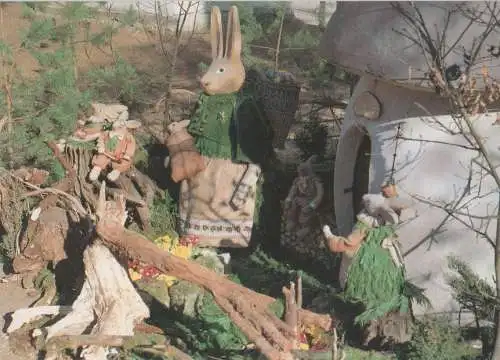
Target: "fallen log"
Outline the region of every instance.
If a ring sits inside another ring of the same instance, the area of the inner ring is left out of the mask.
[[[161,271],[167,274],[196,284],[215,294],[219,295],[231,293],[239,293],[246,300],[254,301],[259,308],[267,308],[271,304],[277,300],[273,297],[263,294],[261,294],[229,280],[223,276],[217,274],[203,266],[175,256],[165,251],[160,250],[158,246],[141,235],[133,231],[115,226],[110,226],[103,222],[99,222],[96,227],[97,235],[107,244],[118,248],[126,252],[131,258],[139,260],[149,264],[154,264]],[[330,315],[324,314],[318,314],[305,309],[299,309],[298,313],[299,319],[299,323],[318,326],[328,332],[332,327],[332,319]]]

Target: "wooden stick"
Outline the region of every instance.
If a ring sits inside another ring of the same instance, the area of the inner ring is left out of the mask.
[[[300,272],[299,271],[297,278],[297,298],[296,302],[298,309],[301,309],[303,304],[303,295],[302,280],[302,276]]]

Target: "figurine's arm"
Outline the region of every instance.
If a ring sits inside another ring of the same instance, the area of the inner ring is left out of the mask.
[[[100,137],[101,133],[99,132],[96,133],[86,134],[81,133],[81,135],[77,135],[75,132],[75,136],[70,137],[71,140],[81,142],[87,142],[94,141]]]
[[[124,153],[123,159],[130,161],[131,161],[135,153],[136,149],[136,142],[134,136],[131,134],[127,134],[126,136],[127,144],[126,142],[126,147]]]
[[[316,196],[312,200],[310,204],[310,206],[312,209],[316,209],[319,205],[324,195],[324,188],[320,180],[318,179],[314,179],[314,184],[316,191]]]
[[[290,204],[297,193],[297,179],[295,179],[292,184],[292,186],[285,200],[285,205]]]
[[[341,253],[354,254],[359,248],[366,235],[366,229],[358,227],[354,229],[350,235],[346,237],[337,236],[331,233],[331,231],[328,225],[323,226],[323,232],[326,244],[328,248],[331,252],[337,253]]]

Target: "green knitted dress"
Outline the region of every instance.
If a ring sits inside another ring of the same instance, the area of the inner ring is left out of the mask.
[[[343,296],[347,301],[362,303],[366,309],[356,317],[355,322],[362,325],[370,321],[381,317],[391,311],[408,312],[410,300],[405,291],[406,284],[404,267],[398,267],[393,261],[388,249],[382,248],[382,241],[391,236],[396,236],[393,226],[381,226],[374,228],[367,228],[367,235],[364,242],[355,256],[347,271],[347,282]],[[357,227],[367,227],[362,223],[358,221]]]
[[[252,94],[247,90],[242,90],[236,93],[220,95],[209,95],[202,93],[199,98],[197,107],[191,119],[188,129],[189,133],[195,138],[195,143],[199,152],[206,157],[224,159],[231,159],[234,163],[263,164],[269,156],[272,146],[271,131]],[[262,196],[261,185],[259,184],[256,195],[255,222],[257,222]]]

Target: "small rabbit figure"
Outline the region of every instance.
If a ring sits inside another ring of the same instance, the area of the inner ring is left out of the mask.
[[[165,142],[165,144],[169,151],[169,157],[166,158],[164,164],[166,168],[169,164],[171,168],[171,176],[173,181],[177,183],[178,182],[192,177],[201,171],[205,169],[205,163],[198,151],[195,145],[193,137],[188,133],[187,128],[190,120],[181,120],[183,121],[174,122],[168,125],[169,134]]]
[[[237,6],[232,6],[229,11],[226,41],[224,46],[220,11],[218,7],[211,7],[211,30],[212,62],[200,82],[203,92],[198,99],[198,106],[190,121],[187,131],[195,138],[195,144],[205,161],[205,170],[182,182],[179,209],[182,235],[198,237],[198,246],[225,247],[247,247],[251,236],[256,208],[256,200],[259,194],[257,185],[261,172],[261,167],[268,161],[273,150],[270,128],[266,118],[262,114],[252,93],[243,86],[245,79],[245,70],[241,59],[242,41]]]

